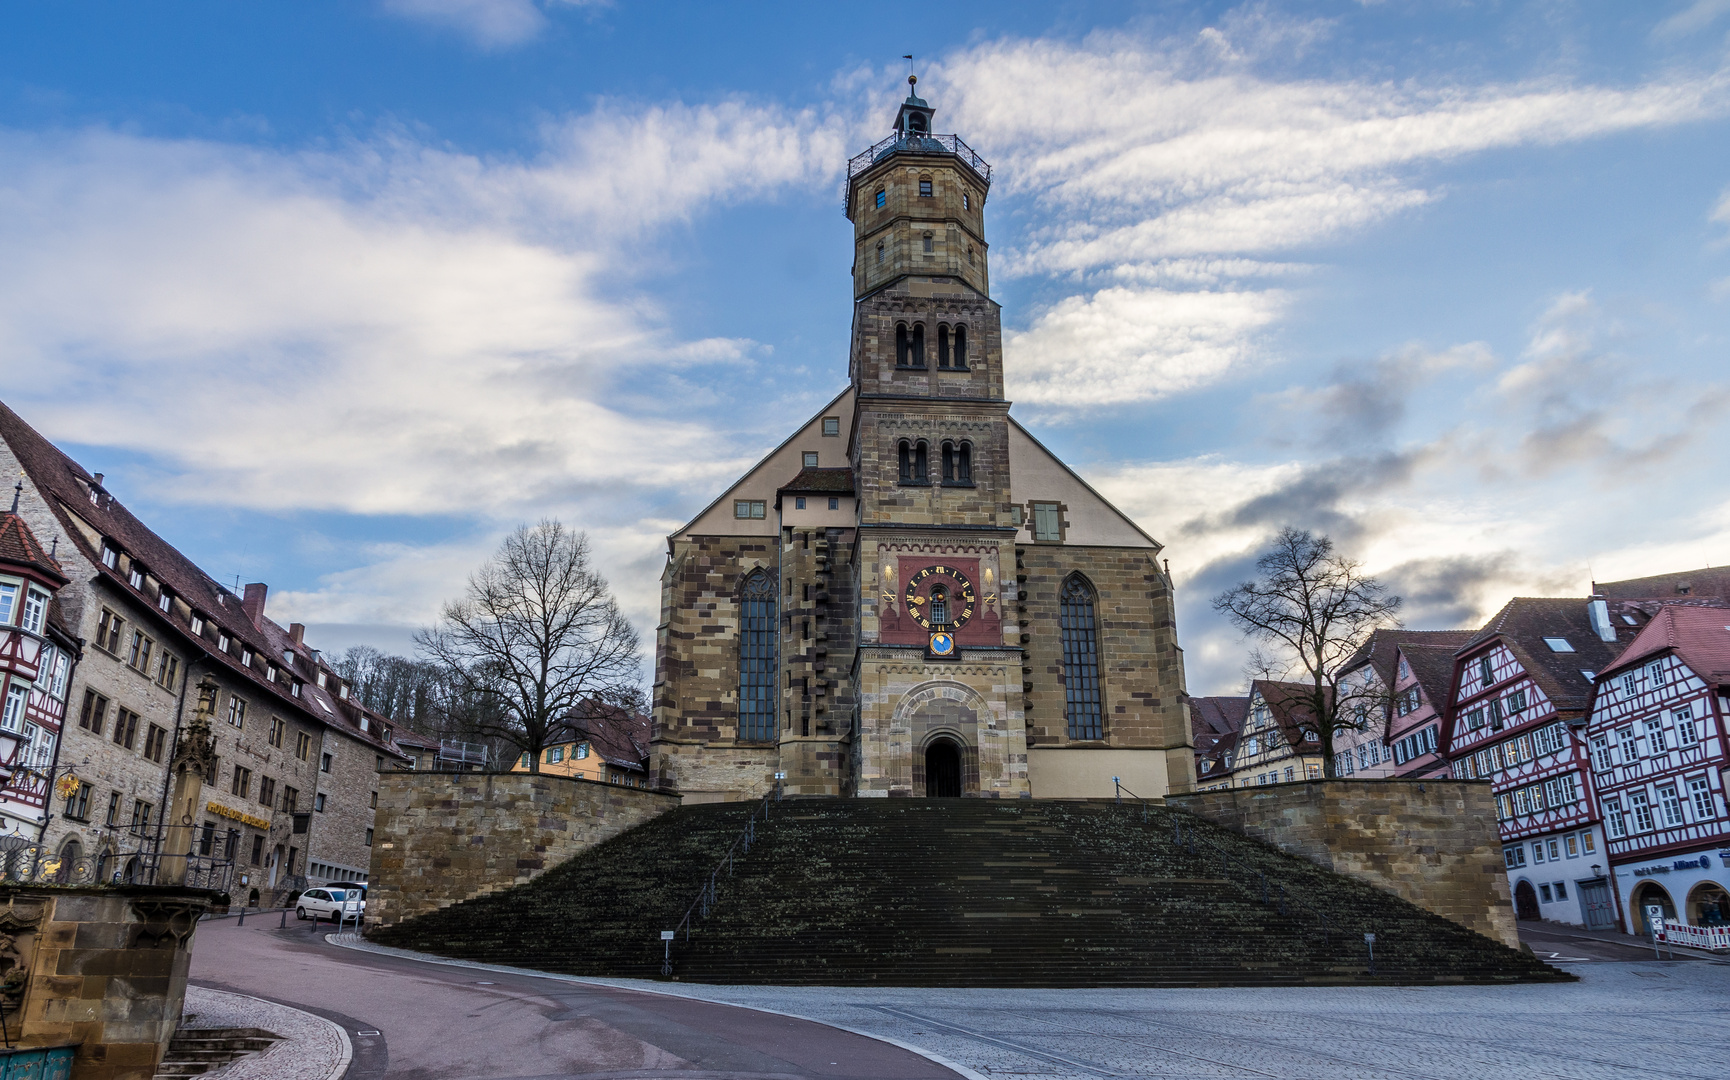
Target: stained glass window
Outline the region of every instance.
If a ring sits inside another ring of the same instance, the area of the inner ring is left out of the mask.
[[[1086,580],[1075,574],[1065,582],[1061,598],[1061,637],[1064,663],[1068,732],[1071,739],[1098,739],[1103,737],[1103,726],[1094,595]]]
[[[759,569],[748,578],[742,591],[739,643],[740,687],[738,717],[738,737],[743,740],[767,740],[775,737],[775,584],[768,574]]]

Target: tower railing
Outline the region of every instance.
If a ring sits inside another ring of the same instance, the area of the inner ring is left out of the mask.
[[[972,170],[986,186],[991,181],[991,166],[955,134],[910,134],[896,132],[849,159],[844,194],[844,207],[849,207],[852,180],[883,158],[895,152],[951,155]]]

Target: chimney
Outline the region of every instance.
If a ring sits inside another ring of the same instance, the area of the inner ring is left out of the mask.
[[[298,648],[303,645],[305,630],[305,625],[297,622],[290,624],[289,631],[290,638],[294,646]]]
[[[244,586],[243,603],[243,610],[256,628],[260,625],[263,617],[268,586],[264,583],[249,583]]]
[[[94,485],[98,488],[102,488],[104,477],[103,473],[98,472],[93,474],[93,479]]]

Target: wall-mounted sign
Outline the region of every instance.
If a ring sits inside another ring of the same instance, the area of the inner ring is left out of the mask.
[[[1633,869],[1634,876],[1642,877],[1696,869],[1709,869],[1712,864],[1710,856],[1704,854],[1696,858],[1675,860],[1670,865],[1658,865]],[[1725,854],[1720,852],[1721,859]],[[1730,863],[1730,858],[1725,860]]]
[[[206,806],[209,812],[228,819],[234,820],[255,828],[267,830],[271,827],[268,820],[256,817],[228,807],[215,801],[209,801]]]

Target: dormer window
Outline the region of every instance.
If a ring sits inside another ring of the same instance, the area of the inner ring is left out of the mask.
[[[224,632],[219,631],[217,635],[218,650],[227,653],[230,647],[230,637]]]
[[[265,673],[267,680],[273,683],[277,681],[279,669],[273,664],[267,664]]]
[[[158,603],[159,610],[166,613],[171,611],[173,602],[173,594],[164,588],[159,594]]]
[[[242,666],[251,667],[253,661],[254,655],[250,648],[242,648],[240,656],[240,662]]]
[[[875,208],[884,208],[886,204],[886,191],[882,188],[878,188],[875,194]],[[879,251],[881,251],[881,245],[879,245]]]
[[[324,689],[326,687],[327,679],[327,673],[321,670],[316,674],[316,684],[320,689]]]
[[[101,558],[103,564],[110,569],[117,569],[118,561],[118,553],[116,549],[105,544],[102,551]]]
[[[193,634],[201,636],[205,627],[205,621],[203,617],[197,613],[193,613],[190,617],[190,629]]]
[[[145,583],[145,576],[143,570],[134,562],[129,571],[128,579],[133,588],[143,591]]]
[[[347,684],[339,685],[337,697],[342,700],[347,700],[349,693],[349,688]]]
[[[933,197],[933,181],[929,179],[921,179],[919,182],[919,195],[922,197]]]
[[[304,684],[298,680],[293,680],[291,687],[291,696],[298,698],[301,696],[301,691]]]

